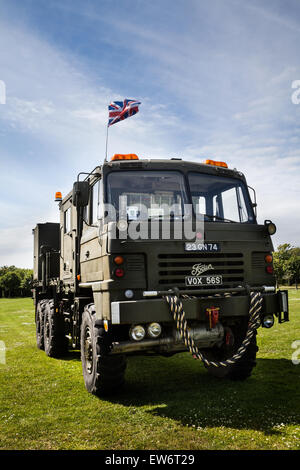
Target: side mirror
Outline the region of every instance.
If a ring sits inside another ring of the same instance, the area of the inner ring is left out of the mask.
[[[248,186],[248,188],[252,191],[253,195],[253,200],[251,197],[251,201],[255,216],[256,218],[257,216],[257,206],[256,197],[256,193],[254,189],[252,187]]]
[[[73,186],[73,190],[72,201],[74,206],[79,207],[84,207],[88,205],[90,192],[90,186],[88,181],[76,181]]]

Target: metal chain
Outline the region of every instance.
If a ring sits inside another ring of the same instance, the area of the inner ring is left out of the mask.
[[[168,295],[164,297],[168,303],[179,333],[186,346],[194,357],[203,361],[204,364],[208,366],[221,367],[226,367],[235,363],[242,357],[250,343],[252,338],[260,324],[260,315],[263,299],[262,295],[258,292],[250,292],[250,301],[249,318],[248,329],[244,339],[241,345],[232,357],[223,361],[211,361],[205,358],[205,357],[199,350],[189,332],[184,310],[181,301],[177,295]]]

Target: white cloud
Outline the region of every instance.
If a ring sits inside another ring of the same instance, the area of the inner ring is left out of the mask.
[[[1,44],[10,43],[10,50],[1,49],[8,92],[6,105],[1,108],[0,120],[3,138],[7,145],[0,157],[2,198],[1,202],[2,226],[0,232],[0,265],[13,263],[24,266],[30,266],[32,255],[32,241],[31,230],[37,222],[58,221],[58,212],[50,209],[54,207],[53,198],[55,190],[62,190],[64,195],[69,191],[79,171],[87,171],[103,161],[104,156],[106,125],[108,118],[107,106],[111,99],[122,99],[119,94],[104,86],[92,83],[91,76],[81,63],[74,57],[63,53],[25,29],[1,23],[0,28]],[[111,154],[119,152],[161,156],[166,151],[165,136],[158,125],[164,114],[169,116],[167,128],[176,128],[180,121],[174,116],[170,116],[164,105],[150,104],[148,97],[143,97],[143,103],[147,103],[146,114],[148,118],[144,122],[139,115],[115,127],[110,128],[109,150]],[[25,147],[20,151],[23,141]]]
[[[242,7],[235,9],[225,7],[211,8],[192,1],[189,34],[175,28],[164,30],[149,24],[136,23],[133,28],[129,18],[118,19],[116,14],[102,19],[91,10],[85,10],[86,20],[107,22],[111,29],[111,39],[116,34],[127,38],[120,46],[123,52],[133,53],[144,69],[144,96],[134,96],[142,101],[141,112],[132,118],[109,129],[109,153],[135,153],[148,158],[180,156],[185,159],[200,161],[208,157],[227,161],[231,167],[236,167],[245,173],[249,184],[257,189],[260,221],[271,217],[278,226],[278,242],[289,242],[300,245],[299,194],[300,180],[299,125],[300,107],[291,103],[291,82],[300,77],[300,68],[294,64],[296,47],[289,36],[284,36],[282,42],[276,37],[278,25],[300,37],[293,21],[285,19],[283,24],[266,10],[251,9],[251,18],[241,16]],[[123,99],[122,90],[115,89],[75,54],[71,54],[39,37],[27,28],[0,21],[1,62],[7,93],[6,105],[0,106],[1,139],[8,144],[1,154],[2,211],[5,223],[1,237],[3,257],[15,256],[27,263],[31,252],[31,227],[36,222],[58,219],[52,201],[55,190],[69,191],[78,172],[91,169],[104,159],[108,102],[113,99]],[[152,83],[160,90],[161,100],[151,98]],[[255,38],[251,29],[256,15],[260,33]],[[14,233],[18,233],[19,251],[15,254]],[[4,197],[9,188],[13,188],[13,198]],[[203,19],[204,8],[207,12],[210,23]],[[124,90],[128,86],[124,78]]]

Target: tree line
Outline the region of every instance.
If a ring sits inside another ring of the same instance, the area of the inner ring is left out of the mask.
[[[16,266],[4,266],[0,268],[0,297],[28,297],[32,295],[32,287],[33,273],[32,269],[17,268]]]

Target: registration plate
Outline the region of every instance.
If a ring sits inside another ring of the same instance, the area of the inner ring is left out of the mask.
[[[221,275],[217,275],[213,276],[186,276],[185,279],[185,285],[188,286],[210,286],[221,285],[223,284],[223,280]]]
[[[185,251],[190,251],[209,252],[219,252],[220,250],[220,245],[217,243],[213,243],[193,242],[188,242],[186,243],[185,244]]]

